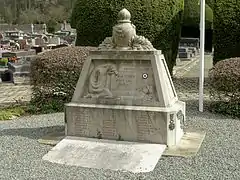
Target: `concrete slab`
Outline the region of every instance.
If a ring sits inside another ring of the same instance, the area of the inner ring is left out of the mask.
[[[160,158],[166,147],[165,145],[157,144],[151,144],[131,142],[106,140],[102,140],[89,138],[71,137],[67,136],[43,157],[43,160],[49,161],[53,163],[57,163],[66,165],[86,167],[87,168],[106,169],[119,171],[129,171],[135,173],[148,172],[153,171]]]
[[[26,85],[14,85],[13,83],[9,84],[0,83],[0,107],[5,107],[16,104],[17,101],[22,103],[27,104],[31,99],[32,92],[31,87],[32,86]]]
[[[189,157],[196,156],[199,150],[206,135],[206,133],[204,132],[186,132],[183,136],[178,146],[176,147],[167,148],[163,154],[165,156],[172,156],[185,157]]]

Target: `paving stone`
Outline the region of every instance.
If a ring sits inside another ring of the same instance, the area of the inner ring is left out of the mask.
[[[0,106],[6,105],[9,104],[13,104],[17,102],[18,101],[22,102],[26,102],[30,101],[31,97],[31,86],[29,85],[23,85],[5,84],[1,84],[0,87]]]

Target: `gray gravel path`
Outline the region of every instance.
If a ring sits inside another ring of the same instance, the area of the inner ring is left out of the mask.
[[[165,157],[161,158],[154,171],[146,174],[137,174],[108,171],[65,166],[42,161],[41,158],[53,147],[45,145],[42,145],[37,142],[37,139],[50,132],[63,129],[64,122],[62,113],[56,114],[25,117],[12,121],[0,122],[0,180],[10,180],[14,179],[19,180],[42,179],[51,180],[96,180],[100,179],[113,180],[119,179],[126,180],[144,180],[195,180],[226,180],[224,179],[236,180],[240,180],[240,142],[239,138],[240,120],[215,115],[208,112],[202,114],[198,112],[193,108],[189,108],[187,113],[188,117],[188,128],[198,130],[207,131],[206,137],[198,155],[192,158]]]

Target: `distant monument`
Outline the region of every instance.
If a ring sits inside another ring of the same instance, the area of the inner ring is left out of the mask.
[[[31,34],[34,34],[34,24],[31,24]]]
[[[0,32],[0,41],[4,39],[3,33]]]
[[[65,19],[61,25],[61,29],[62,31],[66,31],[67,29],[67,21]]]
[[[43,34],[47,34],[48,33],[47,30],[47,25],[45,24],[43,24]]]
[[[185,109],[185,103],[178,100],[176,92],[163,55],[160,50],[156,50],[148,39],[142,36],[136,35],[136,28],[131,22],[131,13],[126,9],[119,11],[118,20],[118,24],[113,27],[112,37],[107,37],[100,45],[98,51],[91,51],[89,57],[85,62],[71,102],[65,105],[65,111],[66,135],[93,138],[118,140],[125,141],[148,142],[168,145],[173,147],[179,143],[184,133]]]

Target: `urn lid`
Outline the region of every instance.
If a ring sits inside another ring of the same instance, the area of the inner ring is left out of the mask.
[[[117,24],[113,27],[112,36],[113,37],[108,37],[100,44],[98,49],[101,50],[140,50],[149,50],[154,51],[156,50],[152,45],[150,41],[146,38],[145,37],[136,35],[136,28],[131,22],[131,13],[125,8],[118,13],[118,24]]]
[[[131,20],[131,13],[125,8],[121,10],[118,14],[118,23],[131,23],[130,18]]]

